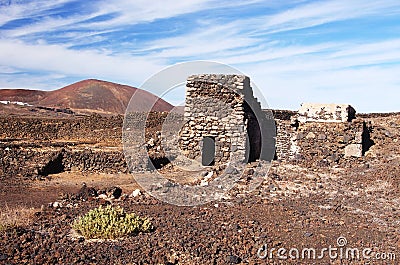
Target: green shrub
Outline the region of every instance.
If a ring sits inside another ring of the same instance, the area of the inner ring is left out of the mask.
[[[108,206],[104,208],[101,205],[99,208],[93,209],[86,214],[75,221],[72,226],[75,230],[86,238],[99,239],[114,239],[138,233],[139,232],[147,232],[153,229],[151,222],[146,218],[142,218],[132,213],[126,213],[122,207],[114,207]]]

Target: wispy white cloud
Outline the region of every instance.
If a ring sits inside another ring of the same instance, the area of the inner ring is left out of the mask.
[[[159,39],[146,43],[147,51],[156,51],[157,55],[163,58],[195,57],[205,58],[202,56],[236,64],[244,62],[248,63],[298,55],[331,50],[333,56],[339,56],[341,52],[341,46],[346,46],[346,43],[320,43],[308,45],[299,45],[295,43],[289,43],[279,42],[277,46],[271,48],[269,42],[273,42],[273,37],[259,34],[288,31],[296,29],[301,29],[343,20],[376,15],[400,14],[400,3],[396,1],[338,1],[320,1],[298,6],[289,10],[266,16],[262,15],[251,18],[237,19],[231,22],[219,25],[217,21],[208,21],[208,23],[199,23],[199,27],[192,32],[182,35]],[[368,49],[369,45],[373,49],[380,46],[390,44],[397,47],[397,43],[391,40],[387,43],[372,43],[367,46],[363,45],[363,49]],[[349,53],[351,49],[345,49]],[[359,49],[357,53],[362,53]]]
[[[398,89],[400,85],[400,49],[394,45],[398,40],[392,42],[383,42],[372,44],[346,45],[338,44],[343,54],[350,54],[346,56],[333,56],[329,53],[317,54],[305,54],[294,57],[290,57],[250,64],[242,63],[241,68],[252,77],[257,84],[264,92],[271,106],[276,108],[282,106],[296,110],[301,102],[339,102],[353,104],[359,112],[380,111],[393,111],[398,110],[398,102],[393,99],[399,96]],[[354,50],[364,51],[362,56],[356,53],[352,54]]]
[[[61,46],[44,44],[28,45],[21,42],[17,43],[13,41],[0,40],[0,62],[4,65],[21,69],[34,69],[37,71],[47,71],[53,73],[60,73],[65,75],[95,77],[100,78],[108,77],[114,80],[125,80],[137,84],[143,81],[149,73],[157,71],[163,66],[163,63],[153,58],[147,58],[120,56],[113,56],[97,51],[80,51],[70,50]]]
[[[12,29],[5,32],[4,37],[11,38],[15,38],[20,37],[27,36],[39,33],[46,33],[58,30],[62,30],[71,29],[76,23],[81,22],[86,19],[89,19],[97,16],[97,14],[91,14],[90,16],[86,16],[82,17],[81,15],[77,16],[67,17],[69,18],[59,18],[61,17],[56,18],[48,17],[44,18],[39,21],[23,27],[19,28]]]
[[[236,7],[234,8],[239,8],[243,6],[247,6],[259,3],[263,3],[268,6],[279,6],[278,1],[269,1],[266,3],[262,0],[250,0],[245,2],[237,0],[222,0],[218,1],[214,0],[196,0],[186,1],[164,0],[156,0],[152,1],[140,0],[133,1],[129,0],[115,0],[113,1],[102,1],[97,4],[96,5],[99,11],[107,10],[108,14],[117,14],[119,15],[109,21],[103,22],[90,23],[84,26],[87,27],[98,27],[102,28],[106,27],[114,27],[123,25],[140,23],[153,21],[157,19],[163,19],[175,17],[185,14],[192,14],[200,11],[213,10],[221,8],[226,9]]]
[[[8,74],[4,73],[1,74],[0,83],[0,87],[6,89],[26,89],[47,90],[53,90],[56,88],[60,88],[65,86],[65,80],[66,76],[57,74],[54,74],[46,72],[39,75],[33,75],[29,73],[18,72],[18,83],[15,82],[16,77],[13,73]]]
[[[21,28],[12,29],[7,31],[7,37],[19,37],[42,32],[43,33],[59,30],[71,30],[84,29],[92,31],[116,30],[120,27],[154,21],[157,19],[164,19],[205,10],[209,10],[222,7],[226,8],[252,4],[259,2],[261,0],[254,0],[245,2],[239,1],[225,1],[203,0],[182,1],[166,0],[147,1],[143,0],[116,0],[112,1],[88,1],[84,6],[89,9],[81,12],[72,12],[70,16],[65,17],[61,16],[53,16],[49,13],[31,24]],[[71,2],[71,0],[59,0],[57,1],[45,1],[31,2],[27,4],[21,4],[11,5],[0,9],[0,25],[19,19],[36,17],[40,14],[46,14],[47,11]],[[109,18],[97,21],[90,21],[91,19],[108,15]]]
[[[245,35],[241,35],[237,29],[231,25],[223,25],[219,26],[211,25],[207,27],[199,29],[184,35],[156,40],[147,43],[147,47],[149,51],[156,51],[158,56],[162,58],[169,58],[200,57],[204,58],[206,57],[210,58],[215,57],[215,55],[221,52],[232,50],[248,48],[259,43],[259,39],[251,38]]]
[[[8,5],[4,4],[0,6],[0,25],[4,25],[8,22],[19,19],[28,18],[34,18],[41,14],[47,10],[50,10],[61,6],[67,3],[72,1],[70,0],[54,0],[50,1],[44,0],[37,0],[35,1],[13,1]]]
[[[264,22],[264,31],[271,33],[307,28],[328,23],[368,16],[375,16],[373,15],[385,16],[394,15],[400,13],[400,5],[398,1],[394,0],[382,0],[372,1],[354,0],[350,1],[342,0],[334,0],[330,1],[318,1],[303,5],[268,16],[259,19]]]

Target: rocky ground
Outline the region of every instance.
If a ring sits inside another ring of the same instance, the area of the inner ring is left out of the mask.
[[[0,232],[0,264],[397,264],[400,257],[400,200],[399,196],[400,150],[398,140],[400,136],[400,114],[392,114],[388,116],[366,116],[373,126],[371,138],[375,143],[364,157],[344,160],[331,167],[311,167],[303,162],[286,162],[274,161],[262,185],[250,193],[245,192],[243,185],[233,189],[225,199],[204,205],[188,207],[176,206],[159,201],[142,191],[140,195],[134,196],[128,195],[138,188],[132,177],[126,174],[72,171],[51,175],[43,181],[15,178],[10,174],[2,178],[2,212],[22,204],[35,207],[35,212],[27,223],[11,227]],[[76,236],[71,229],[72,221],[98,205],[110,204],[123,206],[126,211],[149,217],[154,225],[154,231],[112,241],[93,241]],[[111,195],[115,186],[121,187],[123,195],[115,200]],[[106,191],[110,199],[94,194],[88,187],[93,187],[97,192]],[[360,259],[351,259],[351,255],[345,253],[358,250]],[[315,258],[309,252],[310,248],[316,250]],[[86,187],[82,188],[82,182],[86,183]],[[295,256],[298,249],[299,257]]]

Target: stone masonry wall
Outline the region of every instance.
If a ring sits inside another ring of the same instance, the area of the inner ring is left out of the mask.
[[[373,144],[370,138],[371,127],[362,119],[356,119],[352,116],[355,112],[353,108],[349,105],[319,104],[302,104],[303,111],[291,116],[291,119],[281,120],[277,120],[277,133],[276,158],[282,160],[295,160],[300,163],[313,164],[317,166],[336,164],[345,159],[361,157],[369,148]],[[304,106],[309,111],[313,112],[312,115],[304,110]],[[336,113],[328,110],[337,110]],[[320,110],[314,113],[313,110]]]
[[[127,168],[124,156],[121,151],[105,151],[89,149],[83,150],[73,150],[69,148],[56,147],[48,148],[39,148],[36,146],[13,146],[11,147],[0,148],[0,178],[4,178],[10,176],[14,177],[19,176],[25,178],[38,178],[65,171],[80,171],[112,173],[127,173]]]
[[[366,127],[365,123],[361,120],[354,120],[356,121],[343,123],[305,123],[298,127],[294,144],[298,146],[299,151],[296,155],[297,160],[311,161],[315,166],[330,165],[337,163],[345,158],[356,157],[361,157],[363,153],[363,134],[365,133]]]
[[[66,118],[61,119],[15,116],[0,116],[0,178],[18,177],[29,178],[35,178],[64,171],[81,171],[115,173],[128,171],[123,151],[121,139],[123,116],[105,117],[97,115],[93,116]],[[149,132],[145,132],[150,138],[159,128],[160,117],[165,115],[165,113],[151,114],[148,120]],[[145,113],[131,113],[130,119],[139,121],[146,118]],[[149,154],[152,157],[160,157],[155,145]]]
[[[94,115],[90,116],[73,118],[62,118],[58,119],[52,118],[44,118],[16,117],[4,116],[0,117],[0,139],[6,139],[10,140],[15,139],[27,140],[32,141],[37,140],[44,141],[42,140],[54,141],[58,139],[68,140],[79,139],[79,141],[101,141],[106,139],[116,143],[121,143],[121,131],[123,120],[123,116],[121,115],[109,117],[103,117],[99,115]]]
[[[276,150],[275,159],[286,160],[294,159],[298,151],[298,147],[296,142],[297,138],[296,130],[297,128],[295,124],[289,120],[283,120],[277,119],[276,122],[277,133]]]

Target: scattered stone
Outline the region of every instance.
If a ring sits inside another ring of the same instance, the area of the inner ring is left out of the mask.
[[[230,264],[239,264],[241,262],[241,258],[237,256],[233,255],[228,255],[226,258],[226,262]]]
[[[98,194],[95,188],[86,186],[88,185],[85,184],[87,183],[83,183],[82,187],[75,196],[77,199],[84,200],[88,200],[89,198],[93,198],[98,196]]]
[[[105,200],[109,198],[106,194],[100,194],[99,193],[98,198]]]
[[[117,199],[121,197],[122,193],[122,189],[118,187],[113,187],[109,189],[108,188],[107,194],[112,195],[108,197],[112,197],[111,196],[116,199]]]
[[[133,191],[130,196],[134,198],[140,196],[141,194],[141,193],[140,189],[137,189]]]
[[[53,208],[61,208],[62,206],[62,204],[61,203],[56,201],[56,203],[55,201],[52,205]]]
[[[202,186],[208,186],[209,184],[209,182],[203,179],[204,180],[201,180],[200,186],[204,187]]]
[[[387,130],[385,130],[384,135],[387,137],[392,137],[393,136],[391,132]]]
[[[1,254],[0,252],[0,261],[3,261],[8,259],[8,255],[4,254]]]
[[[203,178],[206,180],[208,180],[213,176],[214,172],[212,171],[210,172],[206,173],[208,174]]]
[[[339,157],[337,154],[333,154],[327,157],[327,161],[330,163],[338,162],[340,158]]]
[[[151,137],[147,143],[149,147],[154,147],[155,145],[155,140],[152,138]]]
[[[303,235],[306,237],[310,237],[313,236],[313,233],[311,232],[307,232]]]
[[[315,138],[315,134],[313,132],[309,132],[306,137],[306,139],[314,139]]]
[[[347,157],[361,157],[362,155],[362,145],[360,144],[351,144],[345,147],[345,152],[344,156]]]

